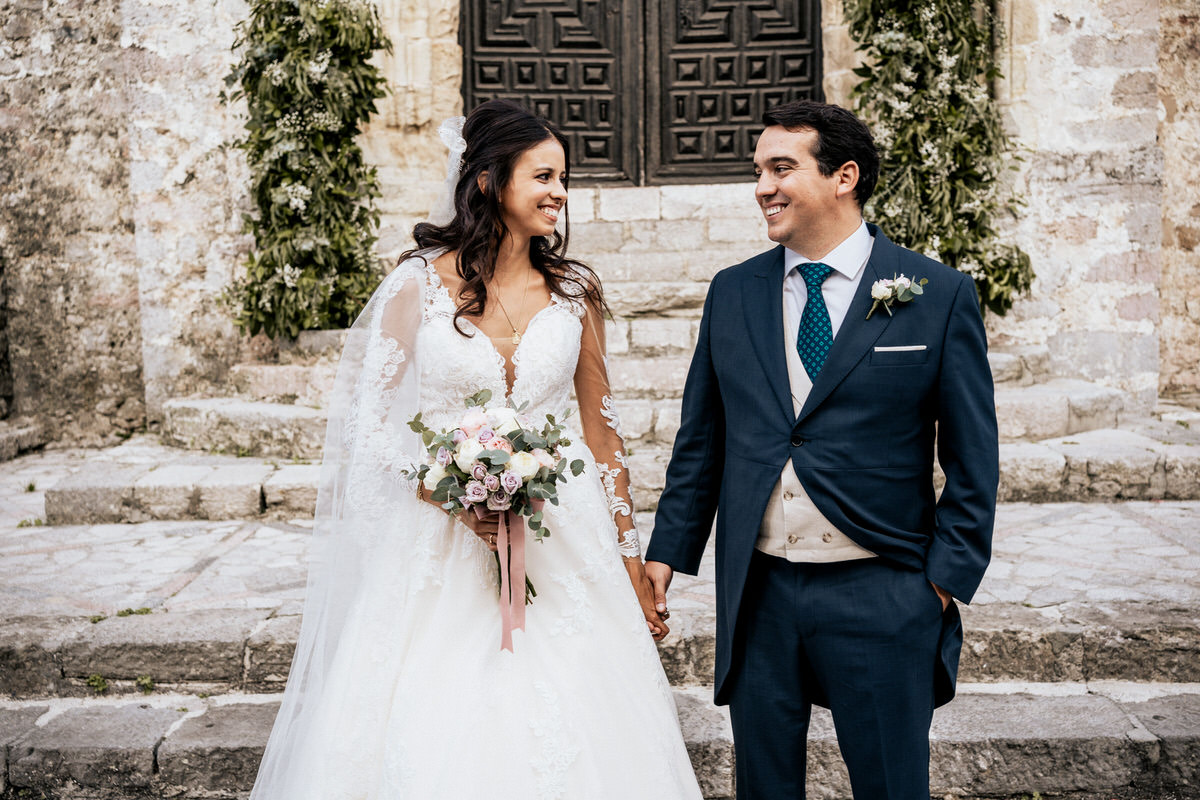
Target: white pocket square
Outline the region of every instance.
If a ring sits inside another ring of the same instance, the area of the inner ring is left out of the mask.
[[[874,352],[894,352],[917,351],[927,350],[926,345],[909,345],[907,346],[878,346],[874,347]]]

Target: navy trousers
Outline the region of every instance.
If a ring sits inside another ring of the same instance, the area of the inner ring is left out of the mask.
[[[741,607],[729,700],[735,743],[737,800],[804,800],[808,732],[812,704],[830,707],[856,800],[929,800],[929,731],[934,705],[934,676],[941,630],[942,601],[922,573],[903,569],[880,558],[826,564],[794,563],[755,551]]]

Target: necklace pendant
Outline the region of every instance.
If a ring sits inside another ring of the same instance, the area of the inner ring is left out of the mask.
[[[511,340],[514,345],[519,345],[521,341],[522,337],[521,337],[520,333],[514,330]]]

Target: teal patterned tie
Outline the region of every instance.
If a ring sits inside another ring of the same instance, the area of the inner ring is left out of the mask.
[[[822,263],[802,263],[797,268],[807,287],[807,298],[799,325],[796,348],[810,379],[814,380],[822,368],[832,344],[832,330],[830,318],[823,297],[821,288],[824,281],[832,273],[832,267]]]

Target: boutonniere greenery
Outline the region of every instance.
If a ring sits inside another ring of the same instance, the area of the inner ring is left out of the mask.
[[[871,296],[874,302],[866,317],[868,321],[872,315],[881,305],[888,314],[892,315],[892,304],[897,303],[906,303],[912,301],[917,296],[923,294],[923,286],[928,283],[928,279],[912,280],[902,274],[892,279],[882,279],[873,283],[871,289]]]

